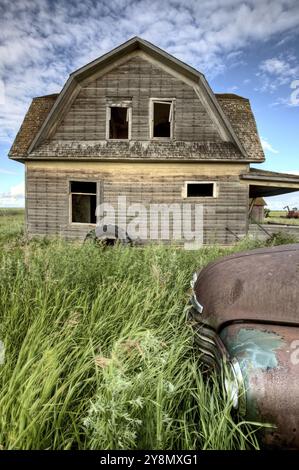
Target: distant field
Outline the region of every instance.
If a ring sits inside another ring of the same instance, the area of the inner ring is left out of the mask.
[[[293,219],[287,218],[287,211],[270,211],[270,212],[269,216],[264,218],[264,223],[275,224],[298,225],[299,225],[299,219]]]
[[[6,209],[0,208],[0,239],[7,240],[14,236],[23,232],[25,211],[22,209]]]
[[[0,208],[0,217],[13,217],[24,216],[24,209],[20,208]]]

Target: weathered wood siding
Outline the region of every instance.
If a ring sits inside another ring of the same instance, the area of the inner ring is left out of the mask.
[[[100,202],[105,202],[117,207],[117,196],[127,196],[127,206],[134,203],[142,203],[148,208],[150,203],[185,204],[195,203],[204,205],[204,243],[209,244],[218,243],[223,245],[235,242],[235,237],[228,231],[226,227],[239,236],[245,235],[247,228],[248,198],[248,188],[238,180],[242,165],[184,164],[169,165],[163,164],[108,164],[82,164],[78,163],[54,164],[41,163],[27,164],[26,180],[27,186],[27,228],[29,236],[42,235],[60,235],[68,239],[84,239],[85,235],[92,229],[93,225],[74,225],[69,222],[69,181],[73,179],[98,181],[100,189]],[[185,181],[217,181],[218,189],[218,198],[193,198],[183,199],[182,192]]]
[[[211,118],[196,94],[192,86],[142,57],[136,56],[102,76],[87,83],[82,88],[67,114],[59,126],[53,138],[54,141],[89,141],[106,140],[106,111],[107,97],[132,98],[132,140],[141,141],[149,140],[149,98],[175,98],[174,121],[174,138],[179,141],[220,142],[221,138]]]
[[[288,235],[293,236],[299,243],[299,226],[292,225],[266,224],[262,224],[256,225],[258,224],[251,223],[249,226],[248,234],[253,238],[261,240],[266,240],[270,236],[279,232]]]

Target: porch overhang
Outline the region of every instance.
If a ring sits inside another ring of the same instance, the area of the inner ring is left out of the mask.
[[[251,168],[249,172],[241,175],[241,179],[249,185],[249,198],[266,197],[273,196],[292,192],[299,191],[299,175],[287,174],[255,169]]]

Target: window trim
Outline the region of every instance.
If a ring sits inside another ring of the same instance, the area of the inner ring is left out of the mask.
[[[116,101],[112,100],[108,100],[106,104],[106,140],[111,141],[117,141],[126,142],[131,140],[132,130],[132,101],[130,100],[120,100]],[[110,138],[110,123],[111,113],[110,108],[115,107],[127,108],[128,116],[128,138],[126,139],[120,139]]]
[[[172,97],[173,98],[150,98],[149,105],[149,132],[150,140],[165,141],[169,141],[174,139],[174,132],[175,110],[175,103],[176,99]],[[157,103],[155,102],[160,103],[171,102],[171,116],[172,118],[170,122],[170,137],[155,137],[154,134],[154,103]]]
[[[190,200],[191,199],[197,199],[195,200],[201,199],[205,199],[203,200],[209,199],[211,200],[217,198],[219,195],[219,189],[218,182],[214,180],[213,181],[209,180],[193,180],[189,181],[185,181],[182,190],[182,198]],[[187,191],[189,183],[190,184],[213,184],[213,195],[211,196],[188,196],[188,191]]]
[[[69,225],[72,226],[78,226],[89,227],[94,228],[97,224],[97,215],[96,218],[96,223],[74,222],[72,220],[72,194],[85,195],[89,195],[96,196],[96,208],[99,204],[100,198],[100,185],[99,181],[93,180],[88,179],[90,178],[86,178],[82,177],[84,178],[69,178],[67,182],[68,186],[68,204],[69,202],[68,213]],[[88,193],[72,192],[71,189],[71,183],[73,182],[95,183],[96,185],[96,193]]]

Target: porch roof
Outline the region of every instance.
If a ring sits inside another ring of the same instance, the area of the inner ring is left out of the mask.
[[[250,171],[241,175],[241,179],[245,181],[249,184],[249,198],[265,197],[288,193],[292,192],[299,191],[299,175],[284,173],[275,172],[250,168]]]

